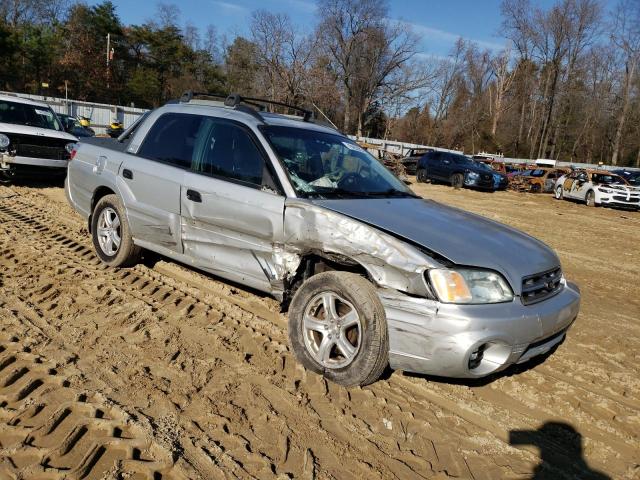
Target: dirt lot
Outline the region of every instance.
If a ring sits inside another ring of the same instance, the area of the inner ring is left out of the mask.
[[[452,190],[445,186],[416,185],[417,193],[505,222],[541,238],[558,251],[567,276],[582,286],[583,309],[566,342],[550,357],[508,371],[483,383],[455,382],[394,372],[370,387],[346,390],[298,367],[287,344],[285,320],[274,300],[156,258],[129,270],[107,269],[95,258],[84,222],[67,206],[61,187],[0,186],[0,478],[213,478],[469,478],[474,480],[505,478],[640,478],[640,214],[554,201],[549,197],[503,192],[493,194]]]

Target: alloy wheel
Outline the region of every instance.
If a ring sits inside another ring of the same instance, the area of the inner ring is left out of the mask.
[[[117,253],[121,243],[121,225],[119,217],[116,211],[112,207],[107,207],[102,210],[99,216],[97,227],[97,236],[99,245],[103,253],[108,256],[115,256]]]
[[[335,369],[346,367],[354,360],[359,351],[363,329],[359,314],[352,304],[334,292],[328,291],[316,295],[308,304],[305,310],[303,320],[303,335],[305,346],[310,355],[321,365],[326,368]]]

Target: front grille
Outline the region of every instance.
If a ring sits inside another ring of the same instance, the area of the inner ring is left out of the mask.
[[[560,267],[544,272],[524,277],[522,283],[522,291],[521,296],[523,304],[528,305],[544,300],[558,293],[562,286],[562,272]]]
[[[47,159],[63,160],[68,158],[68,154],[64,148],[25,144],[20,144],[16,146],[16,155],[20,156]]]
[[[613,198],[613,199],[617,201],[624,202],[637,203],[639,199],[637,196],[632,196],[629,198],[625,197],[627,196],[614,195]]]
[[[17,156],[47,159],[62,160],[67,160],[71,157],[66,150],[65,145],[70,142],[68,140],[32,135],[7,134],[10,140],[10,149],[15,151]]]

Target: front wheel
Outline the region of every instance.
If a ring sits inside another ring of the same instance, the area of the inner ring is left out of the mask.
[[[585,202],[588,207],[594,207],[596,206],[595,197],[595,193],[592,191],[588,191],[585,198]]]
[[[141,249],[133,243],[123,205],[117,196],[112,194],[102,197],[97,203],[93,211],[91,224],[93,244],[97,254],[101,261],[109,266],[118,267],[131,266],[139,260]]]
[[[463,174],[458,173],[451,176],[451,184],[455,189],[459,189],[463,187],[464,183],[464,178]]]
[[[314,276],[305,281],[293,297],[289,311],[289,338],[296,357],[307,369],[323,375],[330,380],[344,386],[367,385],[377,380],[388,364],[388,335],[385,311],[372,284],[361,276],[346,272],[325,272]]]
[[[426,169],[422,168],[423,169],[418,169],[416,174],[417,180],[420,183],[426,183],[428,179],[427,177],[427,173]]]
[[[563,188],[560,184],[555,190],[554,197],[558,200],[562,200],[563,198]]]

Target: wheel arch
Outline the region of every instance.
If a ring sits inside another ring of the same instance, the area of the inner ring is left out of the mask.
[[[286,283],[284,296],[282,304],[283,311],[287,311],[291,300],[300,286],[308,279],[320,273],[331,271],[339,271],[353,273],[360,275],[375,285],[371,272],[361,263],[344,255],[338,254],[332,254],[325,252],[316,252],[314,251],[301,255],[299,266],[295,272]]]
[[[89,233],[92,233],[92,219],[93,211],[97,203],[104,197],[113,194],[117,194],[114,190],[109,187],[103,185],[96,188],[92,196],[91,201],[90,212],[88,218],[88,227]]]

